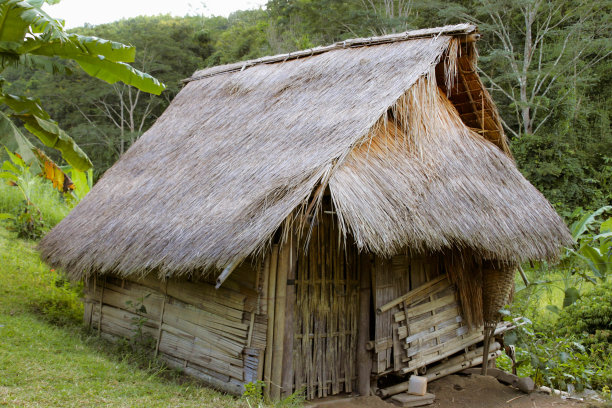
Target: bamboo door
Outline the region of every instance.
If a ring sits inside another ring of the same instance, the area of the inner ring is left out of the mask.
[[[354,390],[357,375],[356,354],[359,302],[359,276],[356,250],[353,246],[346,247],[341,240],[331,215],[324,214],[320,223],[314,228],[306,254],[298,258],[296,281],[296,291],[294,357],[293,362],[295,390],[305,390],[307,400]]]

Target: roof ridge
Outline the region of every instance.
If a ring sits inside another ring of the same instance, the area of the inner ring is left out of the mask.
[[[202,69],[197,71],[190,77],[181,81],[185,83],[225,73],[242,71],[255,65],[276,63],[320,54],[334,50],[346,48],[360,47],[390,43],[422,38],[435,37],[442,35],[450,35],[454,36],[471,34],[477,31],[477,27],[469,23],[462,23],[460,24],[443,26],[439,27],[413,30],[400,33],[390,34],[365,38],[357,38],[341,41],[325,46],[320,46],[310,49],[297,51],[289,53],[263,57],[256,59],[244,61]]]

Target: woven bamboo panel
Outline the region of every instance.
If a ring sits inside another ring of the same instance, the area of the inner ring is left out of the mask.
[[[410,289],[410,257],[403,255],[399,255],[389,259],[375,258],[374,267],[372,275],[374,292],[374,306],[378,307],[396,298]],[[374,349],[374,359],[372,367],[374,373],[380,374],[388,371],[393,368],[394,358],[393,338],[394,334],[394,328],[392,316],[393,312],[399,310],[395,308],[387,312],[377,315],[375,321],[375,338],[378,346]]]
[[[307,399],[353,391],[355,385],[356,375],[356,350],[358,317],[359,281],[356,250],[351,247],[345,247],[339,239],[337,228],[332,223],[331,216],[324,214],[320,223],[313,229],[307,255],[299,259],[296,280],[295,335],[293,360],[294,376],[294,389],[305,389]]]
[[[242,384],[261,378],[262,359],[266,341],[267,316],[260,314],[262,265],[245,263],[218,290],[208,281],[170,280],[163,282],[151,276],[132,281],[110,276],[93,280],[87,283],[84,321],[93,329],[110,338],[132,338],[139,331],[152,339],[156,353],[173,366],[178,366],[218,388],[233,393],[240,393]]]

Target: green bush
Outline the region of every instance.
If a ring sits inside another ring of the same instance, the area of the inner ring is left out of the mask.
[[[546,309],[532,311],[531,316],[535,322],[523,325],[505,335],[505,343],[516,346],[517,366],[518,376],[531,376],[537,384],[564,390],[589,388],[605,392],[607,386],[612,383],[612,282],[607,282],[582,293],[576,302],[546,317],[543,313]],[[518,293],[518,302],[513,305],[513,312],[525,313],[524,302],[537,303],[536,299],[543,296],[541,284],[530,288],[536,290],[539,295],[525,300],[526,293],[530,291],[524,289]],[[497,359],[501,369],[511,370],[511,364],[508,357]]]
[[[607,282],[582,295],[575,303],[563,309],[560,314],[557,324],[557,330],[559,335],[567,337],[574,335],[578,335],[582,345],[586,348],[586,352],[595,368],[595,373],[592,379],[593,386],[599,388],[607,384],[612,384],[612,282]]]
[[[597,388],[598,382],[593,380],[597,375],[597,367],[591,360],[586,348],[582,345],[577,337],[570,336],[566,337],[560,336],[550,327],[546,325],[537,326],[537,332],[531,322],[505,334],[505,343],[516,346],[517,371],[519,376],[530,376],[537,385],[543,385],[562,390],[569,390],[571,386],[578,391],[588,388]],[[510,371],[512,366],[509,358],[505,357],[498,360],[500,368]]]
[[[563,309],[559,315],[558,326],[560,334],[583,333],[594,335],[600,331],[608,331],[612,330],[612,282],[609,282],[595,287],[592,290],[584,294],[573,304]]]

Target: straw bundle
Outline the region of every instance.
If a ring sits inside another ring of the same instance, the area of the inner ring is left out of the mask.
[[[465,321],[469,327],[474,328],[482,326],[484,321],[483,312],[483,285],[482,268],[475,261],[469,249],[462,252],[454,251],[449,251],[443,254],[445,266],[450,281],[455,285]]]

